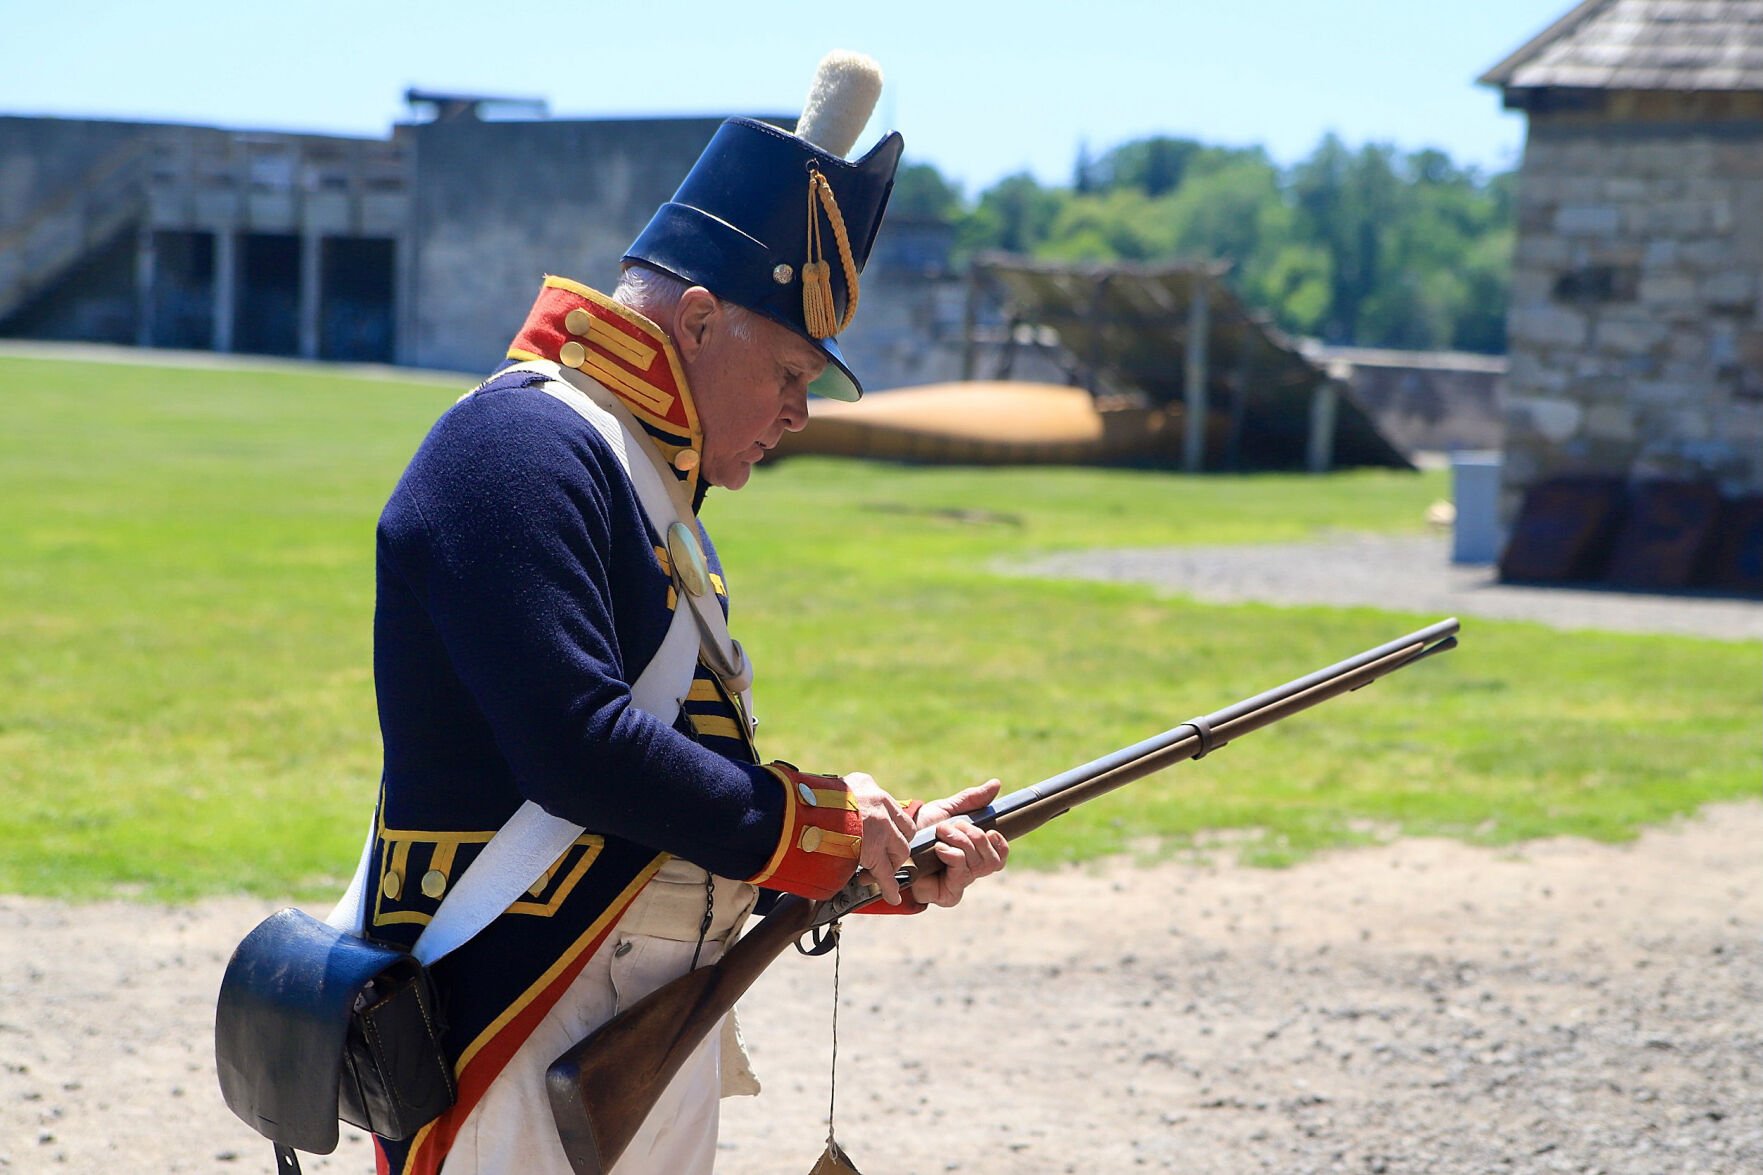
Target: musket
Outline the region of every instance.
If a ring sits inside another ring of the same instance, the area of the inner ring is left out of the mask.
[[[670,982],[607,1022],[560,1056],[548,1069],[547,1088],[564,1150],[577,1175],[603,1175],[617,1161],[677,1071],[764,971],[793,943],[880,898],[880,887],[858,875],[839,894],[820,902],[787,895],[717,961]],[[1453,617],[1400,638],[997,799],[992,805],[968,816],[979,827],[996,829],[1012,840],[1034,830],[1073,807],[1180,762],[1213,753],[1235,739],[1454,647],[1459,624]],[[902,887],[941,871],[934,828],[920,831],[911,842],[910,859],[895,875]]]

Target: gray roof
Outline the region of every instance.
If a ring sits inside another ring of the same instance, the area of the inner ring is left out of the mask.
[[[1585,0],[1480,78],[1480,83],[1518,90],[1552,87],[1594,89],[1701,91],[1763,91],[1763,0]]]
[[[1206,352],[1215,388],[1211,407],[1222,416],[1240,413],[1240,424],[1207,439],[1206,468],[1295,468],[1306,463],[1311,391],[1327,374],[1303,356],[1295,342],[1258,318],[1223,281],[1223,267],[1215,263],[1163,264],[1063,264],[989,252],[974,259],[975,277],[1001,294],[1010,320],[1052,328],[1061,346],[1106,387],[1140,392],[1155,405],[1183,403],[1189,306],[1203,286],[1210,311]],[[1412,467],[1348,390],[1342,388],[1337,410],[1334,455],[1336,465]]]

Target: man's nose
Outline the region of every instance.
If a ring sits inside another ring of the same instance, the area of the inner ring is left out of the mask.
[[[793,393],[787,397],[780,413],[780,418],[785,429],[792,432],[801,432],[808,423],[807,397],[806,390]]]

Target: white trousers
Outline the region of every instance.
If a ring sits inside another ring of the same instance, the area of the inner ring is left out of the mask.
[[[703,904],[701,883],[676,886],[659,877],[647,887],[556,1004],[511,1059],[464,1121],[442,1167],[442,1175],[573,1175],[558,1136],[544,1083],[551,1062],[614,1015],[689,969],[696,944],[696,923],[683,920],[684,910],[701,919]],[[687,1060],[609,1175],[708,1175],[714,1168],[720,1100],[723,1091],[722,1042],[729,1034],[712,1034]],[[699,965],[715,962],[752,905],[750,896],[731,903],[718,893],[717,923],[703,947]],[[729,1092],[750,1092],[733,1081]],[[658,929],[669,937],[632,931]],[[744,1058],[731,1057],[744,1072]]]

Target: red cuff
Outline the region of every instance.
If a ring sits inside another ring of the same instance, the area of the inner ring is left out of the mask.
[[[861,852],[861,821],[845,781],[841,777],[806,774],[781,761],[766,765],[765,769],[778,778],[784,790],[785,806],[782,832],[776,849],[764,868],[746,881],[814,900],[825,900],[838,892],[856,872]]]

